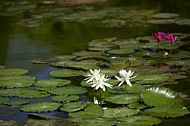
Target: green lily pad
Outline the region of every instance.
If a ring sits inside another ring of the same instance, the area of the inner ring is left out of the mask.
[[[105,101],[117,104],[128,104],[132,102],[134,102],[140,100],[140,97],[137,95],[128,94],[124,95],[118,95],[110,96],[105,98]]]
[[[141,97],[142,99],[145,103],[146,104],[150,106],[158,106],[160,105],[172,103],[179,102],[182,100],[178,99],[177,98],[177,93],[176,93],[173,91],[167,88],[161,87],[163,88],[155,87],[154,88],[150,88],[145,90],[142,92],[141,93]]]
[[[140,109],[138,110],[143,109],[149,107],[143,104],[138,103],[140,102],[132,102],[130,103],[129,103],[128,107],[134,109]]]
[[[85,103],[80,101],[78,102],[73,102],[64,104],[60,109],[61,111],[72,112],[78,111],[84,108],[88,103]]]
[[[104,115],[101,117],[110,118],[116,118],[130,116],[140,113],[139,112],[137,109],[130,109],[126,107],[120,107],[122,108],[117,107],[119,108],[109,108],[105,110],[104,111]]]
[[[104,112],[102,108],[98,105],[91,103],[89,103],[84,109],[84,111],[75,112],[73,113],[69,113],[69,116],[75,118],[79,117],[82,118],[96,118],[102,116]]]
[[[70,80],[56,79],[48,79],[46,80],[41,80],[37,81],[34,85],[40,87],[57,87],[66,85],[71,83],[71,81]]]
[[[2,103],[10,101],[10,99],[6,97],[0,97],[0,104],[4,104]]]
[[[80,87],[65,87],[61,88],[55,88],[48,90],[49,93],[57,95],[65,95],[78,94],[82,94],[87,92],[88,91],[84,88]]]
[[[37,78],[30,76],[4,76],[0,77],[0,87],[5,88],[13,88],[24,87],[31,86],[34,82],[35,84],[35,79]]]
[[[4,102],[4,104],[8,105],[13,105],[11,106],[17,105],[21,105],[29,103],[30,101],[26,99],[16,99],[12,100],[12,99]]]
[[[105,48],[109,48],[115,46],[113,43],[110,43],[116,40],[118,39],[115,37],[111,38],[106,38],[93,40],[87,44],[92,47],[97,47],[95,48],[99,47],[97,48],[103,48],[101,47]]]
[[[155,117],[149,116],[132,116],[130,117],[125,117],[117,119],[121,122],[117,125],[120,126],[129,126],[127,125],[132,126],[145,126],[156,125],[162,122],[163,121]]]
[[[53,111],[57,110],[60,106],[62,104],[50,102],[43,102],[41,103],[35,103],[31,104],[23,105],[20,110],[22,111],[31,112],[42,112]]]
[[[52,99],[54,101],[59,102],[63,102],[76,101],[79,99],[79,96],[75,95],[61,95],[57,96],[53,96]]]
[[[66,69],[62,69],[60,70],[56,70],[49,73],[51,76],[60,77],[69,77],[80,76],[86,73],[84,71],[76,70]]]
[[[154,24],[171,24],[175,23],[175,20],[173,19],[151,19],[153,20],[148,20],[147,23]]]
[[[22,75],[28,73],[28,70],[24,69],[20,69],[16,68],[18,69],[14,68],[15,69],[11,68],[9,69],[0,69],[0,76],[5,76],[18,75]]]
[[[69,62],[64,65],[67,67],[69,67],[77,69],[89,70],[90,69],[99,69],[100,67],[93,63],[81,62]]]
[[[132,49],[128,49],[122,48],[124,49],[113,49],[108,51],[108,53],[113,54],[130,54],[136,51]]]
[[[3,69],[5,69],[5,66],[1,65],[0,66],[0,70]]]
[[[127,86],[126,88],[126,92],[129,93],[139,93],[145,89],[145,87],[144,86],[135,84],[136,85],[131,86],[133,87]],[[125,92],[125,85],[118,87],[113,87],[107,90],[112,93],[116,93],[119,94],[117,93],[122,94]]]
[[[18,94],[17,95],[18,97],[29,98],[40,98],[49,96],[51,94],[46,93],[48,92],[35,90],[24,89],[20,89],[19,91],[18,89]]]
[[[116,124],[116,121],[114,120],[109,119],[105,118],[99,118],[95,119],[87,119],[83,120],[80,124],[79,122],[79,126],[112,126]]]
[[[145,110],[144,112],[148,114],[148,115],[152,115],[153,116],[165,118],[165,117],[169,118],[167,117],[176,117],[183,116],[187,114],[189,114],[189,113],[188,109],[181,104],[179,103],[173,103],[175,104],[171,103],[173,104],[168,104],[159,106]]]
[[[176,18],[180,16],[179,14],[175,13],[156,13],[158,14],[154,14],[149,17],[154,18],[158,18],[163,19],[172,18]]]
[[[134,78],[134,81],[137,81],[135,82],[141,84],[145,84],[160,83],[168,80],[170,78],[166,75],[139,75],[138,77]]]

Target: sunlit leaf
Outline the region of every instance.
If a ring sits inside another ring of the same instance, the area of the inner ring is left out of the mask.
[[[51,76],[60,77],[69,77],[80,76],[84,74],[86,72],[78,70],[64,69],[59,69],[61,70],[56,70],[49,73]]]

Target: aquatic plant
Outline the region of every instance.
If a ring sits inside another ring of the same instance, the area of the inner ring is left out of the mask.
[[[159,53],[160,45],[160,41],[165,39],[165,33],[163,32],[155,32],[157,33],[152,33],[152,38],[157,40],[158,45],[157,50]]]
[[[165,36],[165,40],[169,43],[170,43],[170,54],[172,54],[172,45],[175,41],[176,43],[176,41],[178,37],[175,35],[171,33],[170,34],[166,34]]]
[[[118,86],[121,86],[125,81],[127,85],[132,86],[131,81],[130,83],[130,79],[134,78],[137,76],[132,76],[134,73],[134,71],[128,70],[128,72],[125,70],[120,70],[119,73],[120,77],[119,77],[115,75],[115,76],[119,82],[120,82]],[[126,85],[125,87],[125,92],[126,90]]]

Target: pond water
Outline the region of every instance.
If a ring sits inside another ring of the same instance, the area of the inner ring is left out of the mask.
[[[146,36],[151,36],[152,33],[160,31],[167,33],[181,33],[190,34],[190,17],[189,13],[190,1],[188,0],[179,1],[175,0],[159,0],[155,1],[149,0],[108,0],[106,3],[73,6],[62,6],[54,3],[53,1],[49,0],[49,4],[44,0],[18,0],[10,2],[9,0],[1,0],[0,5],[0,65],[3,65],[7,68],[24,68],[29,71],[28,75],[34,76],[38,79],[50,79],[49,72],[58,69],[47,64],[34,64],[29,61],[42,58],[45,59],[60,55],[69,55],[75,52],[88,49],[88,45],[87,43],[95,39],[110,38],[116,37],[118,39],[127,39]],[[12,106],[0,105],[0,120],[15,120],[23,122],[27,120],[28,116],[26,112],[20,112],[17,107]],[[176,91],[182,92],[190,96],[190,87],[188,87],[190,70],[187,70],[187,79],[181,80],[178,85],[171,85],[167,86]],[[160,125],[189,125],[190,123],[189,119],[190,115],[189,114],[182,117],[165,119]],[[171,17],[163,17],[153,18],[152,15],[157,13],[174,13],[175,15],[166,14]],[[190,50],[188,43],[184,48],[187,52]],[[57,115],[65,116],[64,114],[57,112]],[[189,107],[190,103],[186,103],[187,108]]]

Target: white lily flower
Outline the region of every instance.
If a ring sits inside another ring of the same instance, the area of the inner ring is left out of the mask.
[[[84,80],[88,80],[85,82],[89,83],[90,82],[94,82],[92,81],[96,80],[96,77],[97,79],[100,74],[100,68],[98,71],[97,69],[91,70],[90,68],[90,74],[87,74],[87,78]]]
[[[92,83],[92,86],[90,86],[95,88],[95,90],[96,90],[100,88],[104,91],[105,91],[105,87],[107,87],[111,88],[113,86],[110,84],[105,82],[109,80],[107,77],[106,78],[104,74],[99,74],[94,81],[90,82]]]
[[[119,73],[121,77],[115,76],[116,77],[118,81],[120,81],[119,85],[117,86],[121,86],[125,81],[129,86],[133,86],[132,85],[130,81],[130,79],[137,77],[135,76],[132,77],[132,76],[134,72],[134,71],[129,70],[128,72],[125,70],[120,70]]]

